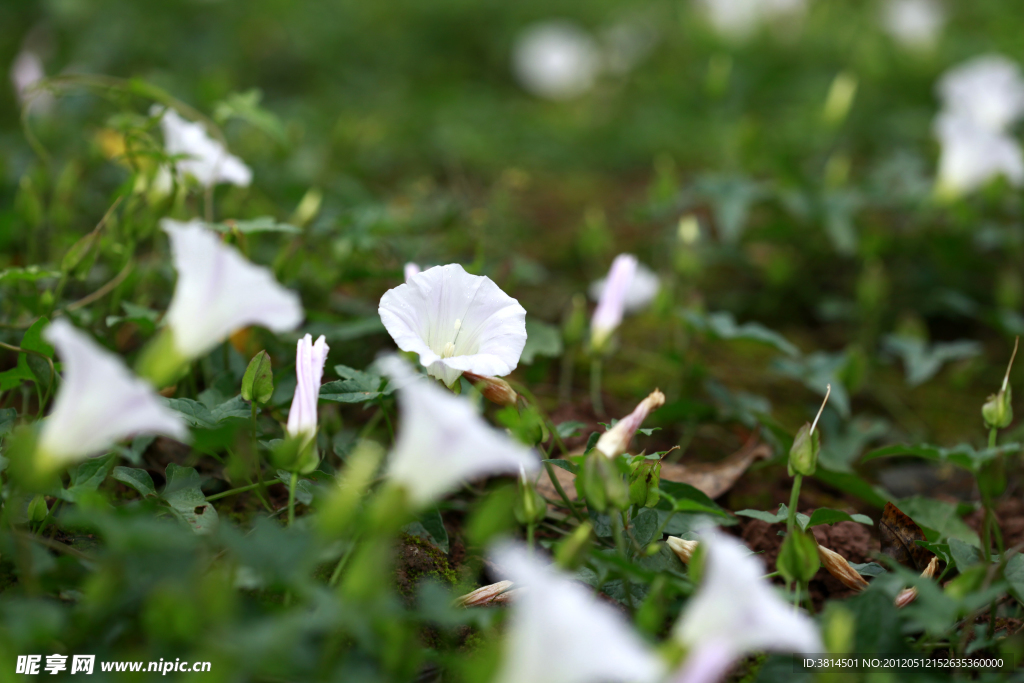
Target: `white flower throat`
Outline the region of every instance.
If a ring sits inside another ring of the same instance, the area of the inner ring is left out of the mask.
[[[441,357],[443,359],[452,358],[455,354],[456,350],[455,343],[461,330],[462,323],[461,319],[456,319],[454,326],[454,335],[451,341],[446,342],[442,350]]]

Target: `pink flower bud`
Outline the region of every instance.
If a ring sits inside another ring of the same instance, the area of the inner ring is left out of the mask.
[[[609,458],[613,458],[626,452],[633,436],[650,412],[663,405],[665,401],[664,394],[657,389],[639,403],[631,414],[622,419],[600,437],[595,448]]]
[[[601,350],[611,335],[621,323],[625,307],[627,294],[637,269],[637,258],[630,254],[620,254],[615,258],[591,321],[591,347],[597,351]]]

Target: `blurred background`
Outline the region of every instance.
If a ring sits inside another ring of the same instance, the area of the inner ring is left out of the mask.
[[[619,252],[632,252],[659,277],[658,293],[643,311],[627,318],[604,380],[612,410],[623,410],[658,385],[670,399],[658,416],[665,443],[692,443],[713,455],[732,451],[767,414],[790,431],[805,420],[830,381],[834,392],[823,424],[844,468],[870,443],[904,437],[940,443],[982,442],[980,405],[998,387],[1016,334],[1024,331],[1020,192],[1003,177],[952,200],[936,195],[938,80],[949,68],[982,54],[1024,59],[1022,16],[1014,0],[959,3],[928,0],[623,0],[491,2],[468,0],[360,2],[48,0],[0,5],[0,64],[9,65],[12,86],[0,88],[0,267],[52,262],[97,224],[116,193],[135,187],[133,243],[146,244],[160,215],[200,213],[200,198],[147,195],[144,139],[156,135],[148,110],[158,89],[218,125],[230,149],[254,169],[253,186],[217,188],[217,219],[268,216],[304,224],[304,235],[282,250],[277,236],[255,237],[247,248],[303,294],[312,328],[327,333],[337,359],[360,368],[391,343],[375,320],[379,294],[401,281],[402,264],[459,262],[494,279],[528,308],[532,337],[551,342],[517,372],[552,408],[587,420],[585,356],[557,357],[578,344],[571,325],[593,303],[581,298]],[[160,309],[170,293],[139,269],[125,286],[134,303]],[[73,286],[87,294],[118,271],[116,239]],[[17,88],[44,75],[57,78],[36,98],[22,118]],[[8,287],[8,314],[14,304],[20,284]],[[151,265],[169,278],[157,251]],[[134,342],[123,334],[116,343],[129,352]],[[109,314],[123,313],[115,296]]]

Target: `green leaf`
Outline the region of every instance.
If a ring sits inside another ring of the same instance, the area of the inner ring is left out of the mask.
[[[832,524],[842,521],[852,521],[864,524],[870,526],[874,525],[873,521],[867,516],[860,514],[850,514],[837,510],[826,508],[819,508],[813,512],[806,526],[811,527],[824,524]]]
[[[880,576],[888,572],[883,566],[882,566],[875,562],[859,563],[849,562],[850,566],[856,571],[863,576],[868,576],[873,577]]]
[[[117,466],[113,470],[112,476],[115,480],[119,481],[132,488],[144,496],[156,495],[156,490],[151,476],[146,470],[121,466]]]
[[[1002,455],[1021,451],[1021,443],[1008,443],[991,449],[977,450],[968,444],[961,444],[949,449],[928,445],[893,445],[874,450],[864,455],[862,462],[882,457],[905,456],[913,456],[939,462],[947,462],[973,473],[979,472],[982,466],[992,460]]]
[[[167,465],[165,472],[166,484],[161,496],[167,502],[175,516],[185,523],[198,534],[205,534],[214,531],[218,521],[218,514],[212,504],[208,503],[201,489],[202,480],[194,468],[180,466],[173,463]]]
[[[262,92],[258,89],[252,89],[242,93],[234,92],[214,105],[213,115],[217,122],[222,124],[232,118],[238,118],[248,123],[266,134],[282,145],[287,144],[287,137],[285,128],[278,116],[260,105],[262,98]]]
[[[978,548],[963,541],[957,538],[949,538],[949,547],[950,555],[955,563],[958,570],[962,572],[974,564],[981,562],[981,553]]]
[[[343,403],[361,403],[370,401],[393,392],[394,388],[389,385],[382,386],[387,381],[384,377],[373,372],[357,370],[343,365],[336,365],[335,372],[344,379],[327,383],[321,386],[320,393],[320,399]]]
[[[60,277],[61,273],[58,271],[45,270],[36,265],[24,267],[10,267],[0,271],[0,284],[23,282],[34,282],[43,279]]]
[[[1011,557],[1004,568],[1003,576],[1009,585],[1010,591],[1017,600],[1024,606],[1024,555],[1018,552]]]
[[[125,313],[123,316],[108,315],[105,320],[105,325],[109,328],[123,322],[133,322],[137,324],[144,333],[151,333],[156,329],[156,325],[160,318],[161,312],[142,306],[127,302],[122,302],[121,306]]]
[[[556,433],[563,439],[574,437],[579,435],[582,429],[586,426],[585,423],[577,421],[566,421],[555,426]]]
[[[192,427],[204,429],[215,429],[219,424],[232,418],[245,419],[250,418],[250,408],[239,395],[211,408],[198,401],[187,398],[176,398],[167,400],[169,407],[181,413],[187,424]]]
[[[963,340],[952,342],[937,343],[930,346],[923,339],[902,335],[887,335],[883,340],[883,348],[900,357],[904,363],[907,383],[911,386],[917,386],[932,378],[945,363],[977,356],[982,352],[982,345],[976,341]]]
[[[527,339],[520,357],[521,364],[531,364],[537,356],[550,357],[559,357],[563,351],[561,332],[558,327],[527,316],[525,323],[526,327]]]
[[[245,401],[254,402],[258,405],[264,405],[272,398],[274,386],[270,355],[264,350],[260,350],[250,361],[244,374],[241,385],[241,396]]]
[[[741,325],[737,324],[733,315],[728,312],[703,313],[692,310],[683,310],[679,314],[693,329],[704,332],[717,339],[730,340],[745,340],[768,345],[789,356],[795,357],[799,356],[799,349],[780,334],[756,322],[748,322]]]
[[[567,460],[561,459],[549,459],[542,462],[548,463],[561,468],[575,475],[579,473],[579,466]]]
[[[653,539],[654,534],[658,527],[659,523],[659,517],[652,508],[644,508],[633,518],[631,522],[635,539],[641,547],[648,545]]]
[[[835,488],[855,496],[865,502],[879,508],[884,508],[885,504],[891,499],[891,495],[883,489],[867,482],[854,473],[835,472],[819,467],[816,471],[814,477],[818,480]]]
[[[295,498],[299,502],[305,505],[311,505],[314,499],[313,484],[309,479],[298,478],[296,484]],[[278,480],[282,482],[287,488],[291,485],[291,473],[285,470],[277,470]]]
[[[0,391],[6,391],[15,388],[24,381],[34,381],[45,391],[49,386],[52,379],[50,363],[35,354],[19,353],[17,359],[16,366],[0,374]],[[49,325],[49,319],[40,316],[25,332],[19,346],[24,349],[36,352],[52,359],[54,354],[54,349],[42,337],[42,331]]]
[[[17,421],[17,410],[13,408],[8,408],[4,409],[0,409],[0,436],[4,436],[12,431]]]
[[[724,510],[700,490],[690,485],[678,482],[669,481],[662,479],[659,485],[659,489],[664,499],[657,504],[659,509],[670,509],[681,512],[703,512],[725,517],[729,516],[728,512]]]
[[[212,229],[220,233],[229,233],[234,232],[245,234],[272,232],[298,234],[302,232],[300,228],[290,224],[278,222],[275,218],[267,216],[246,220],[228,220],[222,223],[206,224]]]
[[[898,507],[919,525],[937,532],[939,539],[957,539],[977,547],[981,546],[979,536],[958,516],[958,508],[956,504],[946,502],[920,496],[916,496],[899,501]],[[930,541],[936,539],[929,537]]]
[[[747,509],[733,513],[739,516],[744,516],[760,520],[770,524],[782,523],[788,521],[788,506],[781,503],[778,512],[774,513]],[[807,529],[810,519],[807,515],[797,512],[795,516],[795,520],[801,529]]]
[[[448,534],[439,511],[435,508],[427,512],[421,516],[419,521],[428,533],[435,544],[445,553],[449,553],[449,539]]]
[[[70,480],[68,488],[58,495],[69,502],[77,502],[84,493],[97,491],[99,487],[109,474],[117,458],[117,454],[108,454],[101,457],[89,458],[75,467],[70,471]]]

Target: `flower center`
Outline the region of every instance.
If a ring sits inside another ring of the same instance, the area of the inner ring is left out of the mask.
[[[462,324],[461,319],[456,319],[454,326],[454,335],[451,341],[446,342],[442,350],[441,355],[442,359],[452,358],[456,354],[455,341],[457,340]]]

